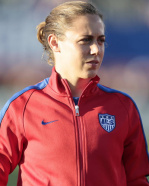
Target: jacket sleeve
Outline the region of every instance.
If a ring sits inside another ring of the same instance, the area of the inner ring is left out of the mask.
[[[22,153],[25,143],[25,138],[23,126],[23,106],[21,106],[21,98],[16,99],[18,100],[8,101],[0,113],[0,185],[2,186],[6,186],[8,181],[8,176],[15,168],[20,161],[21,159]]]
[[[125,168],[127,180],[127,185],[130,186],[149,186],[149,182],[147,180],[146,176],[149,175],[149,161],[147,149],[147,145],[140,115],[136,105],[132,100],[129,100],[129,104],[126,105],[126,107],[128,111],[129,125],[129,129],[127,137],[126,141],[125,139],[123,158],[123,161]]]

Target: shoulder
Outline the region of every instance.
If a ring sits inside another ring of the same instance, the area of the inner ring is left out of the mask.
[[[16,107],[17,110],[19,108],[21,111],[21,106],[23,108],[27,102],[29,98],[30,98],[34,91],[38,90],[42,90],[48,85],[49,79],[50,78],[47,78],[42,81],[34,85],[30,86],[29,86],[18,92],[13,95],[6,103],[0,112],[0,123],[1,123],[7,111],[10,107]]]
[[[127,109],[129,109],[127,108],[131,106],[134,107],[138,110],[138,108],[135,102],[132,97],[128,94],[124,92],[114,89],[104,86],[100,84],[97,84],[98,88],[103,92],[109,94],[107,95],[115,97],[120,100],[123,104],[123,106],[124,104]]]
[[[109,93],[113,93],[123,95],[121,96],[127,97],[132,100],[132,99],[127,93],[114,89],[110,88],[100,84],[97,84],[98,88],[104,92]]]

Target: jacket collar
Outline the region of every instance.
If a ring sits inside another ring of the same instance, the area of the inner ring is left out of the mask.
[[[54,93],[61,96],[71,96],[71,91],[69,87],[68,83],[66,79],[61,79],[59,74],[56,72],[55,67],[53,67],[51,76],[49,80],[49,85],[53,93]],[[92,79],[91,79],[89,83],[84,90],[82,94],[88,96],[91,94],[92,95],[96,92],[97,88],[97,84],[100,80],[100,79],[97,75]]]

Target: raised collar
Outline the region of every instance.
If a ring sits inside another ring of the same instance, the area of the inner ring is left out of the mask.
[[[49,81],[49,85],[53,92],[54,93],[61,96],[71,96],[71,92],[70,88],[66,79],[61,79],[58,73],[56,72],[55,67],[53,67],[51,76],[50,77]],[[87,95],[93,94],[95,90],[96,87],[97,89],[97,84],[100,80],[101,79],[97,76],[94,77],[94,78],[90,80],[90,81],[84,90],[82,94]]]

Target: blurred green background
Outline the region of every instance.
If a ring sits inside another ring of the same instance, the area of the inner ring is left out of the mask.
[[[128,93],[135,101],[140,111],[147,140],[149,144],[149,127],[148,123],[149,117],[149,53],[148,45],[149,41],[149,0],[143,0],[91,0],[103,13],[106,27],[106,47],[104,61],[99,73],[101,79],[101,83],[112,88]],[[41,45],[36,38],[36,26],[45,19],[53,7],[65,1],[63,0],[25,0],[27,1],[19,0],[0,0],[0,78],[0,110],[7,100],[16,92],[27,86],[37,83],[46,77],[49,77],[52,69],[46,62],[46,57],[42,58],[43,50]],[[15,186],[16,184],[18,167],[10,176],[8,186]]]

